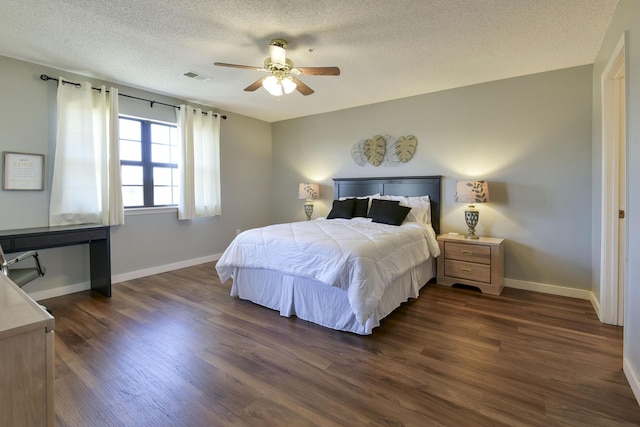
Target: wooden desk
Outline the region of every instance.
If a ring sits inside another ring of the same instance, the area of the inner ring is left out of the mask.
[[[111,297],[111,274],[110,251],[110,226],[84,224],[77,226],[63,226],[8,230],[0,231],[0,244],[6,253],[67,246],[81,244],[90,244],[90,273],[91,289],[107,297]]]

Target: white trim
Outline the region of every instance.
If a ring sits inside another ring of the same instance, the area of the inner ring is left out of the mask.
[[[222,254],[215,254],[209,256],[187,260],[165,265],[135,271],[112,276],[112,284],[149,276],[202,264],[219,260]],[[69,285],[61,285],[47,290],[32,292],[26,292],[33,300],[38,301],[79,292],[83,291],[90,290],[90,281]]]
[[[177,125],[176,121],[172,122],[154,119],[147,117],[138,116],[125,114],[119,114],[119,117],[130,119],[146,121],[150,121],[166,125],[170,125],[175,126]]]
[[[175,213],[177,218],[177,213],[178,209],[177,206],[172,206],[168,207],[156,207],[134,208],[125,208],[125,216],[149,215],[154,214]]]
[[[162,273],[189,267],[219,260],[222,254],[215,254],[209,256],[193,259],[178,262],[149,268],[116,275],[112,277],[112,283],[118,283],[126,281],[149,276]]]
[[[504,286],[512,288],[532,291],[549,294],[569,297],[592,301],[596,298],[591,290],[572,288],[563,286],[518,280],[505,278],[504,281]]]
[[[41,291],[30,292],[23,289],[34,301],[38,301],[83,291],[90,289],[90,282],[84,282],[70,285],[63,285],[49,289]]]
[[[616,124],[609,116],[617,117],[619,113],[619,106],[615,101],[614,76],[620,73],[620,68],[626,66],[626,57],[625,53],[626,31],[620,39],[609,60],[601,76],[602,118],[602,159],[601,240],[600,283],[600,299],[598,316],[601,322],[611,324],[618,324],[618,303],[619,299],[618,288],[618,264],[619,222],[617,214],[619,203],[619,191],[618,168],[620,160]]]
[[[623,358],[623,370],[634,394],[634,395],[639,404],[640,402],[640,380],[637,372],[633,369],[632,365],[627,358]]]
[[[598,318],[600,316],[601,310],[600,303],[598,299],[596,298],[596,294],[592,292],[591,295],[591,302],[596,314],[598,315]],[[599,319],[602,323],[602,320],[599,318]]]

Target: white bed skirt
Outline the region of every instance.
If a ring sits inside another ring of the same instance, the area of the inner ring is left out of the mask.
[[[274,270],[243,268],[235,268],[232,275],[233,283],[230,295],[279,311],[281,316],[288,317],[294,315],[301,319],[329,328],[364,335],[371,334],[372,329],[380,325],[380,321],[409,298],[418,298],[420,290],[431,278],[435,277],[435,263],[433,257],[431,259],[406,273],[387,288],[375,312],[364,325],[359,323],[351,308],[345,291],[314,280],[283,274]]]

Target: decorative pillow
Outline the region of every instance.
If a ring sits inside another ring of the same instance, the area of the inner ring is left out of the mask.
[[[376,193],[376,194],[365,196],[360,197],[356,197],[357,200],[363,199],[368,201],[365,215],[362,216],[367,217],[368,211],[370,209],[371,205],[372,199],[380,197],[380,193]],[[352,198],[350,197],[342,197],[338,200],[345,200],[348,198]],[[358,215],[354,215],[354,217],[356,216]]]
[[[398,226],[401,225],[411,210],[411,207],[401,206],[398,201],[374,199],[372,202],[372,207],[370,211],[370,217],[372,218],[372,222],[381,223]]]
[[[333,203],[332,208],[327,217],[327,219],[333,219],[338,218],[351,219],[353,216],[354,208],[356,199],[347,199],[343,200],[334,200]]]
[[[354,198],[356,199],[352,199],[355,201],[353,213],[353,217],[367,217],[369,206],[369,199],[367,198]]]
[[[371,200],[371,204],[367,218],[373,218],[379,215],[384,206],[391,205],[399,205],[400,201],[394,201],[375,198]]]

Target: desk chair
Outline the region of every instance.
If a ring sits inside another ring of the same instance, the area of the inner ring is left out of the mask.
[[[1,246],[0,247],[0,258],[2,273],[9,277],[12,281],[20,287],[22,287],[33,280],[44,275],[46,270],[40,263],[37,252],[31,251],[25,253],[15,258],[7,260]],[[15,264],[31,257],[33,257],[35,261],[35,267],[17,268],[9,267]]]

